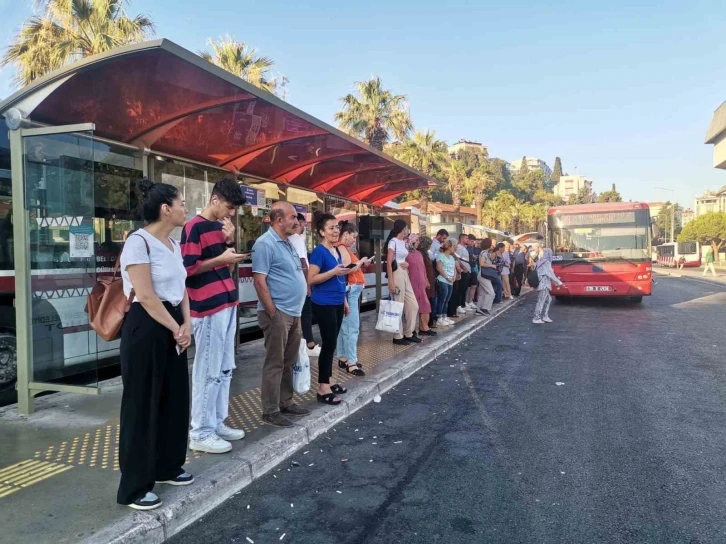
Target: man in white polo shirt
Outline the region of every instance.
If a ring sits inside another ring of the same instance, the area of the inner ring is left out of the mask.
[[[302,333],[307,345],[308,352],[308,356],[313,357],[318,357],[322,348],[315,341],[312,328],[312,313],[310,295],[310,289],[308,286],[308,291],[301,317]],[[299,225],[296,233],[287,238],[295,250],[300,259],[306,279],[308,272],[308,254],[306,240],[306,218],[304,214],[298,212],[297,217]]]

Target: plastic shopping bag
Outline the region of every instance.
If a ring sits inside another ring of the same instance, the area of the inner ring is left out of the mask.
[[[307,346],[306,341],[302,338],[298,355],[298,359],[293,369],[293,386],[295,393],[301,395],[306,393],[310,389],[311,383],[310,361],[307,352]]]
[[[376,328],[377,330],[394,334],[397,334],[401,332],[402,324],[402,318],[404,305],[402,302],[398,302],[391,300],[381,300]]]

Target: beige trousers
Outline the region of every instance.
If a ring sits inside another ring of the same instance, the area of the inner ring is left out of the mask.
[[[417,323],[419,307],[411,284],[408,272],[399,266],[393,274],[395,286],[399,290],[398,294],[391,293],[393,300],[404,303],[403,320],[403,335],[399,334],[394,337],[399,339],[404,336],[409,338],[413,335]]]

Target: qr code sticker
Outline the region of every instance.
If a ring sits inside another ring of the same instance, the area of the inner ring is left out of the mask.
[[[89,240],[90,236],[89,234],[75,234],[75,245],[77,250],[82,251],[87,251],[90,246]]]

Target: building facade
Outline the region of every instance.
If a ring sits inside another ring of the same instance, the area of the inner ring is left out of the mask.
[[[553,189],[554,194],[567,201],[571,195],[577,195],[582,189],[587,188],[591,193],[592,191],[593,181],[581,176],[577,176],[563,175]]]
[[[694,219],[695,215],[694,209],[688,208],[681,211],[681,226],[684,227],[691,221]]]
[[[695,217],[699,217],[708,213],[715,212],[726,212],[726,185],[720,189],[715,191],[706,191],[703,195],[697,196],[695,200],[694,211]]]
[[[486,153],[488,153],[487,146],[479,142],[465,140],[461,139],[453,145],[448,147],[448,153],[453,156],[458,156],[460,152],[465,150],[469,150]]]
[[[535,157],[525,157],[526,162],[529,170],[540,170],[545,174],[545,178],[548,182],[551,178],[552,170],[546,162]],[[522,164],[522,159],[518,159],[510,163],[510,170],[514,175],[518,172]]]

